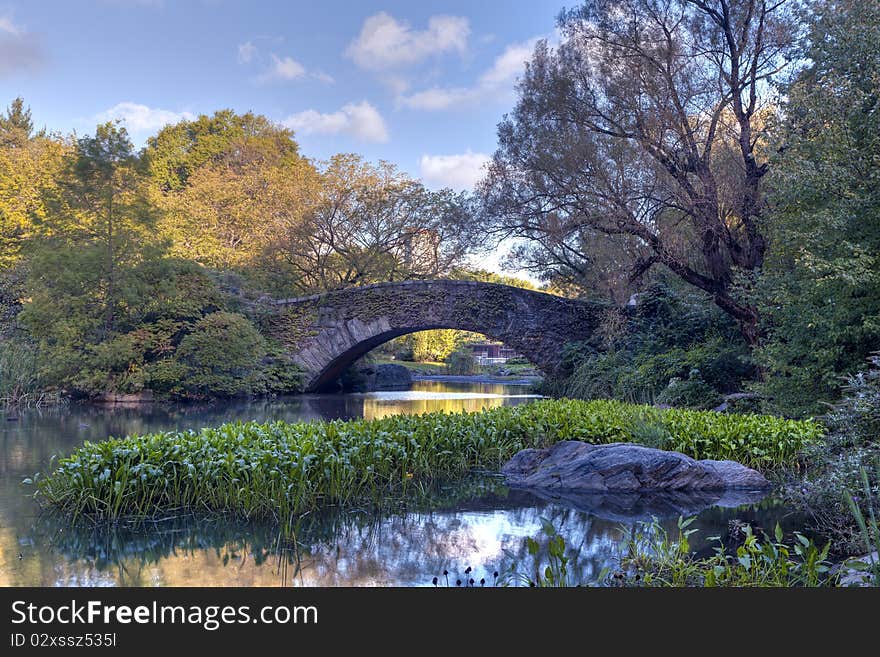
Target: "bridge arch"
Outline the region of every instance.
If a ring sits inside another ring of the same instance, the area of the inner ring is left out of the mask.
[[[469,281],[430,280],[383,283],[306,297],[273,301],[275,311],[270,319],[271,331],[287,347],[292,359],[307,372],[306,391],[318,391],[333,383],[349,365],[377,346],[402,335],[419,331],[442,328],[472,331],[503,342],[524,356],[546,373],[551,374],[560,366],[563,345],[567,342],[587,339],[599,324],[602,312],[598,305],[504,285]]]

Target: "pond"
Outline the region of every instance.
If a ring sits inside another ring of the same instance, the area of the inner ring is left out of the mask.
[[[505,488],[497,478],[483,477],[435,490],[436,508],[381,516],[367,509],[307,516],[296,522],[294,540],[281,542],[277,527],[212,518],[163,517],[146,525],[109,528],[73,527],[39,510],[22,479],[47,468],[53,455],[64,456],[86,440],[179,428],[198,428],[235,420],[305,420],[343,418],[376,418],[391,414],[483,409],[532,401],[526,387],[495,384],[418,381],[408,391],[337,395],[305,395],[283,399],[233,402],[221,405],[159,405],[123,408],[78,405],[21,412],[17,421],[0,420],[0,586],[267,586],[290,585],[335,586],[430,586],[435,575],[445,584],[444,570],[448,571],[450,586],[471,566],[471,577],[492,584],[494,571],[502,572],[514,562],[529,564],[524,538],[539,535],[543,518],[559,529],[575,556],[571,565],[577,581],[592,582],[604,568],[613,566],[620,547],[634,523],[657,513],[671,532],[679,511],[709,505],[712,500],[548,500]],[[778,520],[786,528],[798,528],[798,523],[771,501],[727,499],[698,513],[694,546],[708,550],[708,537],[727,534],[729,521],[738,518],[772,530]]]

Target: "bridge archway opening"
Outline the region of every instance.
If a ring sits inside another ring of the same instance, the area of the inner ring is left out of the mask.
[[[445,325],[438,324],[407,329],[390,330],[361,341],[331,361],[312,387],[315,392],[337,392],[343,387],[341,381],[348,370],[371,364],[401,364],[411,369],[418,369],[419,363],[428,368],[444,365],[449,369],[437,371],[436,374],[463,375],[505,375],[507,362],[512,360],[517,369],[536,375],[540,367],[525,355],[489,335]],[[418,345],[419,337],[429,342],[427,349],[436,353],[433,357],[427,357],[417,351],[427,347]],[[413,338],[408,345],[406,338]]]

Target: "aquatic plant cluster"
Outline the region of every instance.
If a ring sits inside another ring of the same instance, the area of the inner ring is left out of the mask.
[[[768,416],[738,415],[646,407],[614,401],[545,400],[514,407],[503,407],[478,413],[398,415],[375,420],[332,421],[292,423],[232,423],[196,431],[165,432],[85,444],[47,475],[34,477],[38,499],[67,513],[110,519],[176,510],[222,512],[247,517],[282,518],[327,506],[386,505],[434,482],[458,478],[476,469],[495,470],[522,448],[547,446],[563,439],[599,443],[634,441],[647,434],[653,442],[698,458],[734,459],[758,467],[773,467],[794,458],[804,445],[821,437],[821,426],[811,421],[794,421]],[[646,422],[658,430],[645,432]]]
[[[607,582],[613,586],[678,587],[691,586],[716,587],[812,587],[836,585],[837,579],[828,560],[830,542],[820,548],[809,538],[795,531],[792,542],[786,542],[781,527],[777,524],[772,537],[761,531],[759,535],[749,524],[742,524],[732,544],[726,544],[722,537],[712,537],[716,544],[712,556],[698,557],[692,552],[688,538],[697,530],[688,528],[696,519],[679,517],[677,538],[671,537],[658,521],[638,523],[633,530],[621,559],[621,570],[610,575]]]

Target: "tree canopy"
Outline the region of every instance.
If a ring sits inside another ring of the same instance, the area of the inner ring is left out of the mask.
[[[590,0],[578,8],[563,12],[558,21],[563,41],[556,47],[540,41],[518,89],[519,99],[512,113],[498,127],[499,146],[482,189],[487,224],[498,232],[526,240],[521,255],[526,264],[537,265],[545,276],[587,280],[604,245],[620,254],[602,266],[627,270],[634,280],[658,264],[709,295],[716,304],[739,322],[749,343],[759,340],[757,307],[736,295],[737,274],[752,275],[763,265],[767,243],[760,227],[765,208],[762,181],[770,166],[763,148],[767,97],[761,93],[788,62],[797,30],[784,1],[772,4],[751,0],[708,2],[676,0]]]

